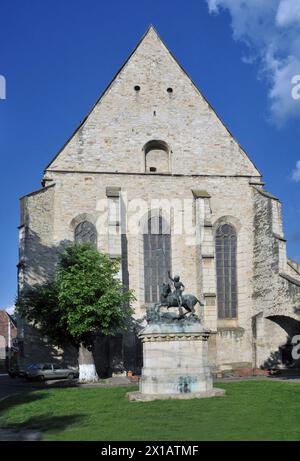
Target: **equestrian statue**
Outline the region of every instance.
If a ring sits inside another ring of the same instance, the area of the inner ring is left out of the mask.
[[[161,285],[160,302],[150,306],[147,310],[147,318],[148,322],[172,321],[181,320],[186,320],[199,322],[200,320],[195,312],[195,306],[198,302],[200,306],[204,306],[204,300],[199,300],[196,296],[186,293],[185,295],[183,292],[185,288],[184,284],[181,281],[179,275],[171,276],[170,272],[168,272],[168,276],[174,287],[173,291],[169,282],[165,282]],[[178,315],[174,313],[169,313],[160,311],[164,307],[168,308],[177,307],[179,310]]]

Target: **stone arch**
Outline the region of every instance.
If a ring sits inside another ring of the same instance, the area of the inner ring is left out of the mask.
[[[165,141],[157,140],[152,140],[147,142],[143,148],[144,162],[144,166],[145,172],[154,173],[170,173],[170,149],[168,145]]]
[[[75,227],[74,232],[74,242],[77,244],[90,243],[95,247],[97,248],[97,231],[95,225],[89,221],[82,221]]]
[[[77,225],[84,221],[88,221],[92,223],[92,224],[96,226],[97,220],[97,219],[93,214],[87,213],[82,213],[77,215],[71,220],[70,224],[70,228],[73,233]]]
[[[285,330],[289,337],[291,338],[296,335],[300,335],[300,321],[293,318],[289,316],[283,315],[271,315],[266,317],[268,319],[274,322],[278,325]]]
[[[70,231],[72,235],[72,240],[76,243],[92,243],[97,249],[98,245],[98,233],[96,225],[98,220],[92,214],[86,213],[81,213],[72,219],[70,223]]]
[[[238,236],[242,226],[241,221],[237,218],[231,215],[224,215],[216,220],[213,224],[213,234],[215,239],[216,232],[219,226],[223,225],[224,224],[228,224],[234,226]]]
[[[171,233],[171,210],[167,210],[162,208],[155,208],[148,210],[142,217],[139,222],[139,225],[140,233],[143,234],[148,232],[148,221],[150,217],[152,218],[156,218],[160,216],[163,218],[163,227],[162,229],[164,233]]]
[[[255,324],[254,339],[256,346],[256,353],[258,365],[264,368],[287,368],[291,366],[294,368],[300,368],[300,359],[295,361],[292,356],[292,347],[293,349],[292,338],[297,335],[300,335],[300,321],[286,315],[270,315],[263,318],[262,314],[255,316]]]

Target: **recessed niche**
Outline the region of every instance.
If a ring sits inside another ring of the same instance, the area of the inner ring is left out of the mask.
[[[169,149],[168,145],[164,141],[156,140],[152,140],[147,143],[144,147],[145,161],[145,172],[164,173],[169,173]]]
[[[167,87],[167,92],[169,93],[173,93],[173,88],[169,87],[168,89]]]
[[[134,86],[134,90],[137,92],[139,92],[141,88],[139,87],[141,86],[138,85]]]

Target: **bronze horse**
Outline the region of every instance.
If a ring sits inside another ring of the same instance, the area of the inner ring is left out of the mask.
[[[195,296],[191,294],[182,294],[182,306],[187,312],[184,314],[183,313],[182,309],[180,309],[176,295],[172,293],[172,291],[169,283],[163,282],[160,297],[160,306],[164,306],[168,308],[173,307],[179,307],[181,315],[184,315],[188,313],[195,314],[195,306],[198,302],[200,306],[204,306],[204,303]]]

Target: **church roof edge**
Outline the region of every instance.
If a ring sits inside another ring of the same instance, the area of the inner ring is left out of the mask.
[[[150,32],[153,31],[179,67],[182,71],[188,78],[199,94],[204,100],[208,105],[210,109],[214,112],[226,130],[229,134],[234,140],[243,153],[259,174],[262,177],[261,173],[245,150],[243,148],[232,133],[225,124],[222,119],[214,108],[211,104],[198,88],[194,81],[188,73],[182,66],[175,56],[162,39],[157,31],[154,26],[150,23],[147,29],[140,39],[137,44],[127,58],[113,77],[110,82],[105,88],[90,109],[87,114],[82,120],[72,133],[67,140],[48,164],[44,170],[44,174],[48,170],[51,165],[56,159],[84,124],[96,106],[99,102],[104,96],[110,88],[120,73],[127,64],[135,52]]]

